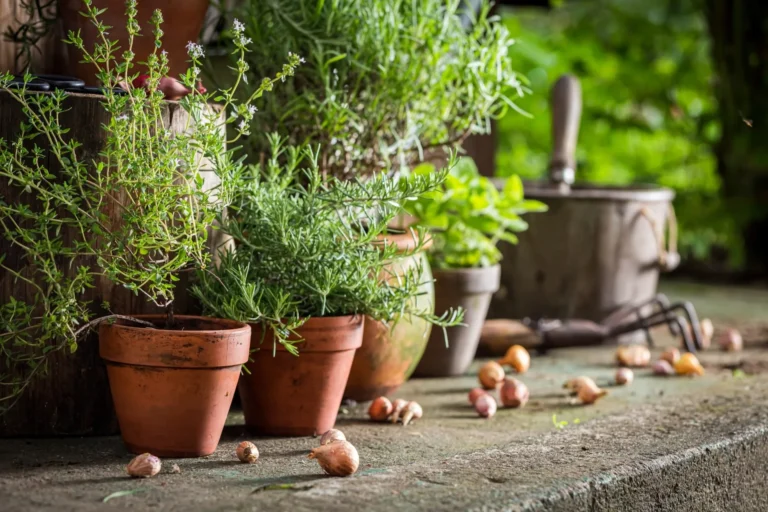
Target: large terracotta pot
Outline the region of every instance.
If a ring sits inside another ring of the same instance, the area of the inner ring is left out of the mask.
[[[296,332],[304,341],[298,344],[299,356],[292,355],[279,343],[273,353],[273,338],[270,332],[264,333],[261,324],[252,324],[252,348],[257,351],[252,353],[250,362],[246,366],[248,371],[241,376],[238,388],[247,428],[256,434],[282,436],[301,436],[322,434],[334,426],[356,349],[361,346],[363,335],[363,316],[318,317],[309,319]]]
[[[416,317],[404,315],[393,327],[366,317],[362,347],[356,353],[345,392],[346,397],[359,401],[364,401],[392,393],[398,388],[411,376],[423,354],[427,344],[432,327],[430,323]],[[387,265],[382,277],[395,283],[398,275],[403,275],[414,267],[422,265],[422,283],[420,287],[421,294],[414,299],[413,308],[433,312],[435,292],[430,268],[425,253],[421,253],[394,261]],[[387,243],[396,243],[400,249],[404,251],[414,248],[415,241],[410,233],[386,236]]]
[[[465,311],[463,323],[446,329],[448,344],[447,348],[442,329],[433,329],[425,353],[415,371],[415,376],[426,377],[441,377],[461,375],[467,371],[476,353],[484,321],[487,314],[492,296],[500,287],[500,265],[490,267],[483,268],[449,269],[434,270],[436,305],[436,314],[440,315],[451,308],[461,307]]]
[[[209,0],[139,0],[137,19],[143,35],[134,38],[132,50],[135,55],[134,62],[139,70],[138,62],[146,62],[148,56],[155,51],[153,29],[149,22],[154,11],[159,8],[162,12],[164,21],[161,27],[163,31],[162,48],[168,54],[170,70],[169,75],[175,78],[187,70],[189,58],[186,47],[189,41],[197,42],[209,4]],[[87,51],[93,52],[95,43],[100,40],[95,26],[86,18],[79,14],[84,10],[82,0],[58,0],[58,17],[62,20],[64,32],[79,30]],[[101,16],[101,21],[110,26],[109,39],[118,41],[120,48],[116,55],[120,60],[122,52],[128,49],[128,34],[126,29],[125,0],[93,0],[94,7],[107,9]],[[88,86],[98,84],[95,67],[91,64],[81,63],[82,57],[79,51],[73,45],[67,45],[68,63],[67,72],[84,80]]]
[[[123,439],[129,450],[135,453],[147,452],[164,457],[196,457],[212,454],[217,447],[236,388],[242,366],[249,358],[251,327],[236,321],[187,316],[174,317],[181,326],[173,330],[161,328],[166,317],[162,315],[141,315],[136,317],[158,325],[158,329],[136,327],[121,321],[111,324],[102,324],[99,329],[100,355],[106,362],[110,386]]]

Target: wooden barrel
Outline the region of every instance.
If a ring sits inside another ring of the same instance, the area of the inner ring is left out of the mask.
[[[96,333],[92,333],[80,342],[78,350],[72,355],[67,349],[56,352],[49,359],[46,374],[35,377],[14,406],[0,417],[0,437],[27,436],[96,435],[116,434],[118,428],[113,409],[105,367],[98,355],[98,342]],[[94,95],[70,94],[65,103],[66,112],[61,115],[61,124],[70,129],[68,136],[82,143],[82,155],[88,158],[95,157],[105,144],[106,135],[101,126],[108,121],[108,115],[101,105],[102,97]],[[122,286],[117,286],[105,279],[99,279],[94,288],[87,291],[84,297],[96,307],[105,301],[109,302],[113,312],[123,314],[157,313],[159,311],[140,296],[134,295]],[[13,139],[24,117],[17,102],[5,92],[0,91],[0,137],[9,140]],[[33,287],[16,281],[6,270],[0,269],[0,304],[6,303],[11,296],[23,301],[32,299],[34,295]],[[17,271],[24,272],[25,264],[22,252],[4,237],[0,237],[0,254],[5,254],[4,264]],[[182,131],[189,119],[186,113],[177,103],[167,102],[164,117],[165,126],[174,131]],[[174,311],[179,314],[194,313],[196,309],[185,292],[187,279],[185,274],[177,289]],[[5,198],[17,198],[34,208],[35,196],[10,189],[7,182],[0,180],[0,191]],[[5,361],[0,360],[0,373],[23,374],[22,369],[7,366]],[[219,182],[213,171],[204,171],[206,186],[213,187]],[[211,246],[222,244],[220,232],[215,230],[211,235]],[[56,172],[56,160],[52,156],[49,160],[51,172]]]

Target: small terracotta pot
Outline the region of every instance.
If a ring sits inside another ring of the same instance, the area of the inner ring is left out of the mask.
[[[169,60],[169,76],[176,78],[186,71],[189,65],[186,47],[189,41],[197,42],[209,4],[209,0],[140,0],[137,5],[138,11],[137,19],[143,35],[134,38],[132,51],[136,54],[133,60],[136,66],[133,71],[141,70],[140,62],[146,62],[149,55],[154,52],[154,35],[149,21],[154,11],[158,9],[162,11],[164,21],[161,26],[163,32],[162,49],[167,51]],[[86,18],[80,15],[84,9],[82,0],[58,0],[58,16],[62,20],[64,32],[80,30],[86,50],[92,53],[98,37],[96,27]],[[101,21],[110,26],[109,39],[118,41],[120,48],[115,54],[120,62],[122,52],[128,49],[128,33],[126,27],[125,0],[93,0],[94,7],[107,9],[101,16]],[[78,49],[71,45],[67,45],[68,65],[68,73],[84,80],[87,85],[97,85],[96,68],[91,64],[81,63],[82,57]]]
[[[413,373],[426,347],[432,327],[430,323],[416,317],[404,316],[393,327],[366,317],[362,347],[357,351],[344,395],[349,398],[359,401],[371,400],[379,396],[390,394],[402,385]],[[389,263],[385,269],[382,278],[396,283],[397,275],[401,276],[408,272],[410,268],[421,265],[423,269],[420,290],[421,294],[413,299],[413,308],[430,312],[434,311],[434,285],[430,268],[424,251],[420,253]],[[395,243],[403,251],[412,250],[415,243],[411,233],[386,235],[386,240],[390,243]]]
[[[361,346],[363,334],[363,316],[311,317],[297,332],[304,341],[298,344],[299,355],[295,356],[286,351],[282,345],[278,344],[273,356],[273,338],[269,330],[265,336],[261,324],[252,324],[252,350],[251,360],[246,366],[250,373],[244,372],[238,387],[246,423],[249,430],[256,434],[280,436],[301,436],[322,434],[334,426],[356,349]]]
[[[433,329],[425,352],[414,374],[421,377],[441,377],[461,375],[467,371],[476,353],[482,329],[489,307],[492,296],[500,287],[500,265],[490,267],[479,268],[434,270],[436,305],[436,314],[440,315],[451,308],[462,307],[465,312],[463,324],[445,329],[450,344],[446,347],[443,329]]]
[[[175,316],[182,329],[173,330],[138,327],[122,321],[111,324],[101,324],[99,331],[100,355],[106,362],[110,386],[123,440],[130,451],[137,454],[147,452],[163,457],[195,457],[208,455],[214,452],[218,444],[239,378],[241,367],[249,358],[251,327],[236,321],[189,316]],[[136,318],[149,321],[161,327],[167,318],[163,315],[137,315]]]

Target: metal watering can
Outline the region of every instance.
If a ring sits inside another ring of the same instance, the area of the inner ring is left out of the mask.
[[[600,320],[621,309],[646,303],[655,297],[659,273],[675,269],[681,260],[677,251],[677,231],[672,203],[674,192],[670,189],[649,185],[618,187],[574,183],[576,167],[574,156],[582,107],[580,84],[574,76],[564,75],[556,82],[552,90],[553,151],[549,167],[549,180],[525,183],[525,197],[544,202],[550,208],[547,212],[525,216],[530,228],[519,236],[518,246],[502,242],[500,247],[503,255],[500,291],[494,298],[488,318],[542,318]],[[668,230],[668,243],[664,242]]]

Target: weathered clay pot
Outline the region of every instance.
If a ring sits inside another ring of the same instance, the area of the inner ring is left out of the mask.
[[[123,439],[129,450],[135,453],[147,452],[164,457],[193,457],[209,455],[214,452],[218,444],[239,378],[241,367],[249,358],[251,327],[236,321],[187,316],[176,316],[180,327],[172,330],[137,327],[121,321],[111,324],[102,324],[99,330],[100,354],[106,363],[111,390]],[[166,317],[162,315],[139,315],[140,319],[162,326]]]
[[[322,434],[334,426],[356,349],[361,346],[363,334],[363,316],[324,317],[311,318],[296,331],[304,341],[298,344],[299,356],[292,355],[279,343],[273,353],[273,338],[268,331],[265,336],[261,324],[252,324],[252,354],[238,386],[247,428],[256,434],[282,436],[301,436]]]
[[[428,377],[440,377],[461,375],[466,372],[475,355],[483,326],[493,293],[499,289],[500,281],[500,265],[489,267],[477,268],[434,270],[436,305],[436,314],[439,315],[451,308],[461,307],[465,311],[463,325],[446,328],[449,346],[446,347],[443,329],[433,329],[425,353],[415,371],[415,376]]]
[[[169,76],[176,78],[187,70],[189,58],[186,47],[189,41],[197,42],[209,4],[209,0],[140,0],[137,7],[138,11],[137,20],[143,34],[134,38],[132,50],[135,54],[134,63],[146,62],[149,55],[155,51],[153,30],[149,21],[156,8],[163,12],[163,22],[161,26],[163,32],[162,49],[167,52],[169,60]],[[70,30],[79,31],[87,51],[92,53],[97,40],[101,42],[96,28],[89,20],[80,14],[84,9],[82,0],[58,0],[58,15],[63,24],[64,35]],[[109,33],[110,40],[118,41],[120,48],[116,55],[120,60],[122,52],[128,49],[128,34],[126,29],[125,0],[93,0],[94,7],[107,9],[100,17],[105,24],[111,26]],[[72,45],[67,45],[68,63],[68,73],[84,80],[88,86],[98,84],[95,67],[91,64],[81,63],[82,57],[79,51]]]
[[[393,327],[366,317],[362,347],[357,351],[344,395],[349,398],[359,401],[370,400],[379,396],[390,394],[398,388],[411,376],[423,354],[432,328],[431,324],[421,319],[405,315]],[[403,275],[411,268],[421,264],[423,270],[420,289],[421,294],[414,299],[414,308],[434,312],[434,301],[435,293],[431,270],[425,254],[421,253],[394,261],[388,265],[382,278],[395,283],[398,275]],[[385,236],[388,242],[396,244],[403,252],[413,248],[415,244],[413,237],[410,233]]]

